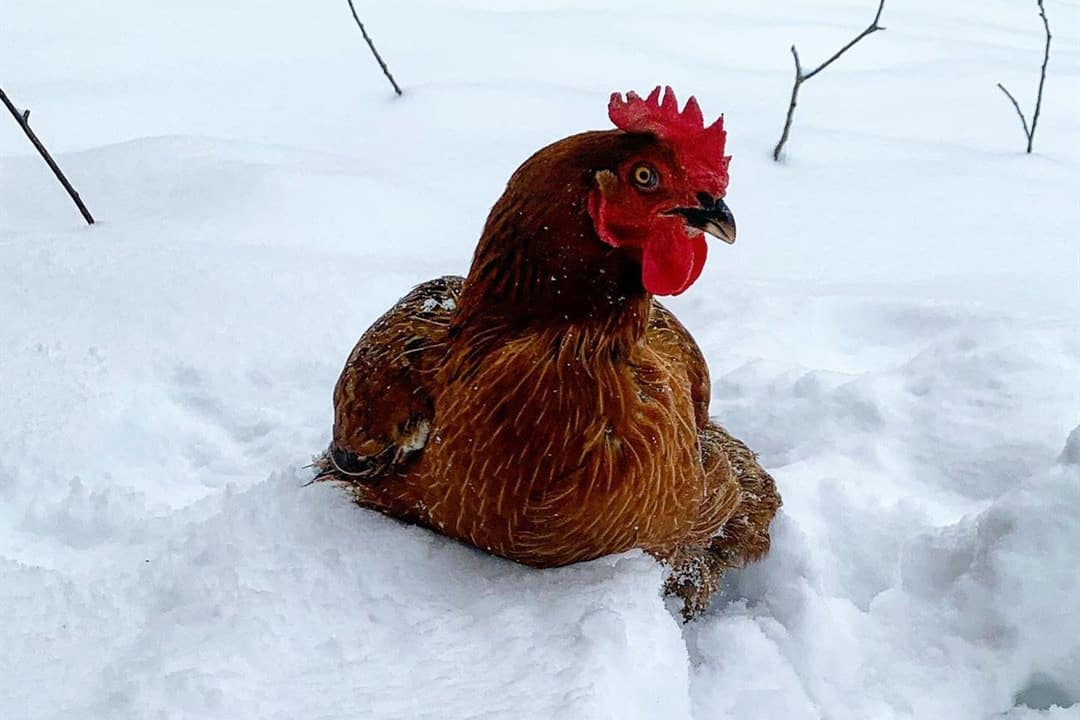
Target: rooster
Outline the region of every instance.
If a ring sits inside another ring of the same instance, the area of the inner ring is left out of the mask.
[[[617,129],[576,134],[538,151],[516,171],[488,217],[467,277],[442,277],[416,287],[363,334],[348,359],[335,389],[333,439],[318,463],[319,478],[346,484],[359,505],[429,528],[493,554],[536,567],[560,566],[640,547],[671,567],[665,590],[681,598],[686,619],[704,610],[724,570],[758,559],[769,549],[769,525],[781,502],[774,483],[746,446],[709,419],[710,382],[704,357],[687,329],[653,297],[681,294],[700,276],[708,252],[704,232],[732,244],[736,222],[724,201],[729,176],[722,117],[707,127],[695,97],[680,111],[673,90],[657,88],[648,96],[613,94],[608,114]]]

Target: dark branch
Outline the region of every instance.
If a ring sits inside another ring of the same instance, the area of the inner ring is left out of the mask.
[[[1032,151],[1033,140],[1035,133],[1037,124],[1041,110],[1041,105],[1049,58],[1050,49],[1050,45],[1052,37],[1047,17],[1045,11],[1043,0],[1037,0],[1042,21],[1044,25],[1045,36],[1044,57],[1041,69],[1040,80],[1038,88],[1036,105],[1033,116],[1027,149],[1028,154]]]
[[[396,82],[388,67],[378,52],[371,38],[368,34],[363,23],[360,19],[354,5],[353,0],[347,0],[352,14],[368,46],[384,74],[391,84],[396,94],[400,96],[403,94],[401,89]]]
[[[1023,113],[1018,102],[1012,94],[999,82],[997,85],[1012,103],[1022,122],[1025,136],[1030,140],[1031,136],[1026,118]]]
[[[1033,142],[1040,113],[1049,57],[1051,41],[1052,37],[1044,6],[1044,0],[1036,0],[1039,8],[1039,12],[1044,26],[1045,35],[1044,56],[1040,76],[1035,106],[1030,127],[1014,96],[1000,83],[996,85],[1003,91],[1012,103],[1021,119],[1027,142],[1026,151],[1029,155],[1033,149]]]
[[[48,165],[76,205],[82,216],[88,224],[92,225],[95,221],[78,194],[68,180],[43,144],[31,128],[28,121],[30,113],[28,109],[21,113],[0,87],[0,99],[19,124],[28,138]]]
[[[879,24],[883,9],[885,0],[880,0],[874,19],[869,26],[817,67],[808,73],[803,72],[798,54],[794,45],[790,48],[795,62],[795,80],[793,86],[788,110],[781,138],[774,149],[773,155],[774,161],[779,161],[782,150],[788,139],[797,102],[798,93],[801,85],[825,69],[861,40],[872,33],[886,29]]]

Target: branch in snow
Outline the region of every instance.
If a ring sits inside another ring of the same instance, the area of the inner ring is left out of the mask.
[[[353,0],[348,0],[349,6],[355,21],[373,55],[398,96],[403,94],[401,89],[396,82],[388,67],[378,52],[371,38],[368,34],[363,23],[360,19],[354,5]]]
[[[1040,112],[1049,57],[1051,38],[1051,34],[1044,6],[1043,0],[1037,0],[1040,15],[1044,26],[1045,36],[1044,58],[1041,69],[1040,81],[1038,87],[1036,103],[1031,124],[1029,128],[1026,118],[1014,96],[1001,83],[996,84],[1012,103],[1022,122],[1023,130],[1027,140],[1026,153],[1031,154],[1033,147],[1033,141]]]
[[[46,162],[75,204],[87,223],[92,225],[95,221],[78,194],[68,180],[29,124],[30,111],[27,109],[20,113],[14,104],[0,87],[0,99],[18,123],[39,153]]]
[[[796,48],[793,44],[791,50],[795,65],[795,78],[782,135],[775,148],[773,154],[774,161],[779,161],[782,150],[788,140],[795,110],[797,105],[798,94],[802,84],[816,75],[826,68],[857,43],[865,37],[880,30],[886,30],[879,23],[885,0],[880,0],[875,16],[871,24],[853,39],[817,67],[808,73],[804,74]]]

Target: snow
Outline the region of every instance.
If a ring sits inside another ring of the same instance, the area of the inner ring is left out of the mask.
[[[88,229],[12,121],[0,119],[0,718],[183,718],[1050,718],[1080,717],[1080,210],[1080,6],[1060,0],[1046,2],[1055,37],[1035,155],[1025,156],[1017,117],[994,83],[1002,81],[1030,108],[1043,41],[1034,2],[888,3],[878,32],[804,87],[784,164],[770,162],[790,89],[790,42],[808,65],[828,55],[872,19],[873,2],[773,0],[767,3],[405,1],[358,8],[407,95],[394,100],[342,3],[5,0],[0,38],[4,89],[23,107],[100,222]],[[435,275],[464,272],[487,211],[512,169],[543,143],[586,128],[604,127],[607,94],[662,82],[698,95],[707,114],[724,111],[734,157],[729,202],[740,224],[736,246],[715,245],[701,281],[669,304],[700,341],[713,372],[713,413],[758,452],[785,496],[768,559],[727,578],[724,595],[704,618],[684,627],[658,593],[662,569],[638,553],[540,573],[353,507],[341,491],[306,483],[304,465],[330,438],[332,384],[359,333],[410,286]]]

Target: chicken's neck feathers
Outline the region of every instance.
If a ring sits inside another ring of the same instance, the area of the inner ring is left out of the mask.
[[[606,133],[590,133],[550,147],[530,159],[514,175],[490,213],[463,288],[460,306],[452,322],[452,336],[468,336],[475,341],[491,335],[502,336],[533,332],[571,334],[597,351],[628,352],[644,337],[653,300],[642,284],[640,260],[625,250],[609,246],[600,239],[586,205],[607,145],[620,137]]]

